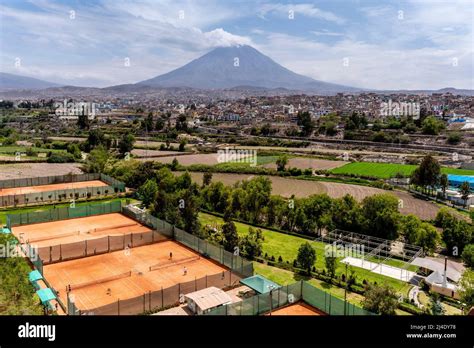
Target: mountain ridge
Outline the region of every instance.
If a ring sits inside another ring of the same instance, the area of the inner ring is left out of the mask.
[[[136,83],[138,85],[147,85],[153,87],[187,87],[205,89],[227,89],[240,86],[259,87],[271,89],[282,88],[293,90],[317,92],[323,93],[348,92],[356,92],[361,91],[365,89],[319,81],[293,72],[277,63],[251,46],[244,45],[225,47],[219,47],[188,63],[181,67],[164,74]]]

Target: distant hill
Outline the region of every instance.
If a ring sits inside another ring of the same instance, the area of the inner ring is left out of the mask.
[[[297,74],[285,68],[247,44],[228,47],[219,47],[181,67],[165,74],[137,83],[139,85],[145,85],[153,87],[188,87],[202,89],[227,89],[245,86],[246,88],[255,87],[270,89],[284,88],[288,90],[303,91],[324,94],[333,94],[339,92],[360,92],[362,89],[318,81],[302,75]]]
[[[12,74],[0,72],[0,91],[17,90],[32,90],[43,89],[51,87],[58,87],[61,85],[54,83],[34,78]]]

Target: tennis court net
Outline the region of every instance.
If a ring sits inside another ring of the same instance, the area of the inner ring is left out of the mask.
[[[116,280],[126,278],[131,276],[132,272],[128,271],[129,272],[126,272],[99,279],[96,279],[91,281],[75,284],[71,284],[67,285],[66,290],[68,292],[86,287],[100,284],[105,283]]]
[[[90,229],[87,233],[101,232],[111,230],[121,229],[129,227],[133,227],[140,226],[140,224],[136,222],[132,223],[127,223],[118,225],[101,227]]]
[[[186,263],[195,261],[200,259],[200,256],[191,256],[193,257],[189,257],[174,261],[164,262],[166,263],[160,263],[153,265],[149,267],[149,271],[153,271],[178,265]]]
[[[34,238],[28,238],[27,241],[30,244],[36,242],[46,241],[49,240],[62,238],[72,236],[78,235],[82,232],[78,231],[69,231],[71,232],[66,232],[58,234],[50,235],[46,236],[42,236]]]

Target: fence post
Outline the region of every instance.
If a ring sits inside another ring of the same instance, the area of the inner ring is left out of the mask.
[[[147,311],[146,310],[146,293],[144,293],[143,296],[143,312]]]
[[[60,255],[59,260],[62,261],[62,244],[60,244]]]
[[[205,280],[206,288],[208,287],[207,282],[207,274],[206,274],[205,278],[206,282]]]
[[[164,299],[163,288],[161,285],[161,308],[165,307],[164,306]]]
[[[195,283],[194,281],[195,286],[195,290],[193,291],[197,291],[197,280],[195,275]]]
[[[149,311],[151,311],[151,290],[149,290]]]
[[[110,252],[110,235],[108,235],[107,238],[108,244],[108,248],[107,249],[109,254]]]
[[[118,315],[120,315],[120,299],[117,300],[117,305]]]

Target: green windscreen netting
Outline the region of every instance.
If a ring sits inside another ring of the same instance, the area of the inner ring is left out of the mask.
[[[211,315],[261,315],[280,308],[302,301],[329,315],[374,315],[374,314],[350,303],[346,303],[342,300],[304,281],[300,281],[293,284],[282,286],[269,292],[242,299],[242,301],[219,307],[211,310],[204,314]]]
[[[94,197],[101,197],[113,195],[118,193],[125,192],[125,184],[104,174],[81,174],[77,175],[68,175],[44,177],[18,179],[0,180],[0,189],[19,188],[23,187],[70,183],[79,182],[85,182],[95,180],[100,180],[109,185],[105,186],[95,186],[91,184],[91,186],[78,188],[67,188],[56,190],[6,195],[0,195],[0,207],[5,207],[47,203],[50,202],[67,202],[73,200],[84,199]]]
[[[121,201],[113,201],[104,203],[70,207],[64,207],[37,212],[29,212],[17,214],[11,214],[7,215],[7,220],[8,228],[20,225],[29,224],[40,223],[60,220],[74,218],[111,213],[121,212],[122,208],[122,204]]]

